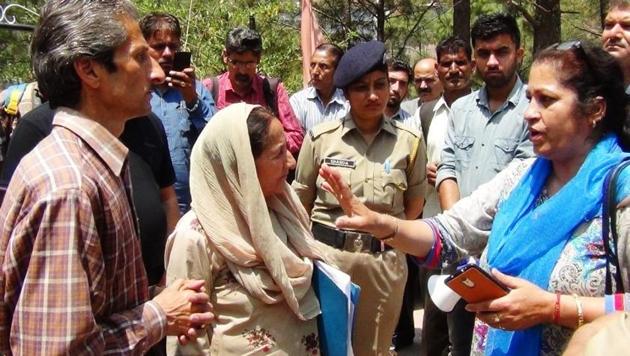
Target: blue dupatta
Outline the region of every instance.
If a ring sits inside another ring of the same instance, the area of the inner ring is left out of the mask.
[[[537,207],[536,202],[542,191],[552,168],[550,161],[544,158],[537,158],[533,164],[504,202],[499,205],[488,242],[487,257],[488,264],[506,274],[519,277],[534,283],[547,291],[551,273],[563,249],[577,227],[601,215],[603,181],[610,170],[629,154],[623,152],[615,135],[609,134],[602,138],[589,153],[576,175],[555,194]],[[485,355],[529,355],[536,356],[540,354],[542,325],[518,331],[506,331],[491,328],[487,339]],[[630,182],[628,170],[624,170],[618,179],[617,194],[618,201],[630,194]]]

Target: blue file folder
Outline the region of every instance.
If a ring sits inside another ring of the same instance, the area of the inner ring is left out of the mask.
[[[349,276],[335,268],[320,261],[315,261],[312,284],[320,304],[321,313],[318,318],[318,327],[320,343],[320,351],[323,356],[353,356],[351,340],[354,323],[355,306],[358,302],[360,293],[360,287],[351,282]]]

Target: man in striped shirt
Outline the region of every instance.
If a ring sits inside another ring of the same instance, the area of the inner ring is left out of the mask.
[[[322,122],[333,120],[339,120],[345,117],[349,110],[349,105],[341,89],[335,88],[333,84],[333,76],[338,63],[344,53],[337,45],[325,43],[318,46],[313,53],[310,64],[311,86],[300,91],[291,96],[290,103],[293,110],[304,131],[307,132],[313,127]]]
[[[143,267],[132,201],[126,147],[117,139],[128,119],[149,114],[150,85],[164,81],[164,74],[155,60],[149,56],[149,48],[138,27],[135,8],[126,0],[91,1],[69,0],[62,2],[51,0],[44,5],[31,47],[33,66],[40,88],[56,111],[51,134],[38,144],[19,164],[10,183],[0,211],[0,353],[25,355],[84,354],[142,354],[166,335],[179,335],[182,342],[195,337],[198,329],[213,320],[202,281],[178,281],[150,300],[147,278]]]

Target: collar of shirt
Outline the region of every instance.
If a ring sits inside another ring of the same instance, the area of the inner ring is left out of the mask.
[[[406,111],[401,108],[399,108],[399,109],[395,114],[390,117],[389,118],[393,120],[397,120],[401,122],[402,122],[412,116]]]
[[[328,105],[333,104],[331,103],[336,103],[340,105],[344,105],[346,101],[345,97],[342,90],[337,87],[334,92]],[[307,87],[306,98],[310,100],[319,100],[323,106],[323,102],[317,91],[313,86]]]
[[[128,153],[128,148],[121,143],[118,138],[113,135],[104,127],[95,121],[84,116],[79,112],[66,107],[61,107],[56,112],[53,121],[53,126],[61,126],[71,131],[90,146],[96,153],[106,163],[109,168],[115,175],[120,176]]]
[[[495,112],[500,112],[504,110],[510,102],[514,106],[516,106],[521,98],[521,91],[525,90],[525,86],[518,75],[517,76],[516,81],[507,99],[503,104],[500,109]],[[483,107],[490,111],[489,108],[487,88],[485,84],[478,92],[476,100],[478,105]]]
[[[342,121],[342,131],[341,138],[353,130],[354,132],[357,128],[356,124],[350,112],[349,112]],[[381,125],[377,134],[377,135],[383,130],[395,136],[397,134],[396,130],[393,126],[390,119],[383,116],[383,118],[381,121]]]
[[[450,114],[451,110],[451,109],[444,98],[444,96],[441,96],[436,104],[433,108],[433,112],[434,118],[438,116],[440,113],[444,112],[448,115]]]

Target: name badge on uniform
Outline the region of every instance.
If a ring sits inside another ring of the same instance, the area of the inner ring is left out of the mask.
[[[327,157],[325,158],[324,159],[324,163],[331,167],[338,167],[349,168],[354,169],[356,166],[356,162],[352,160],[340,159]]]

